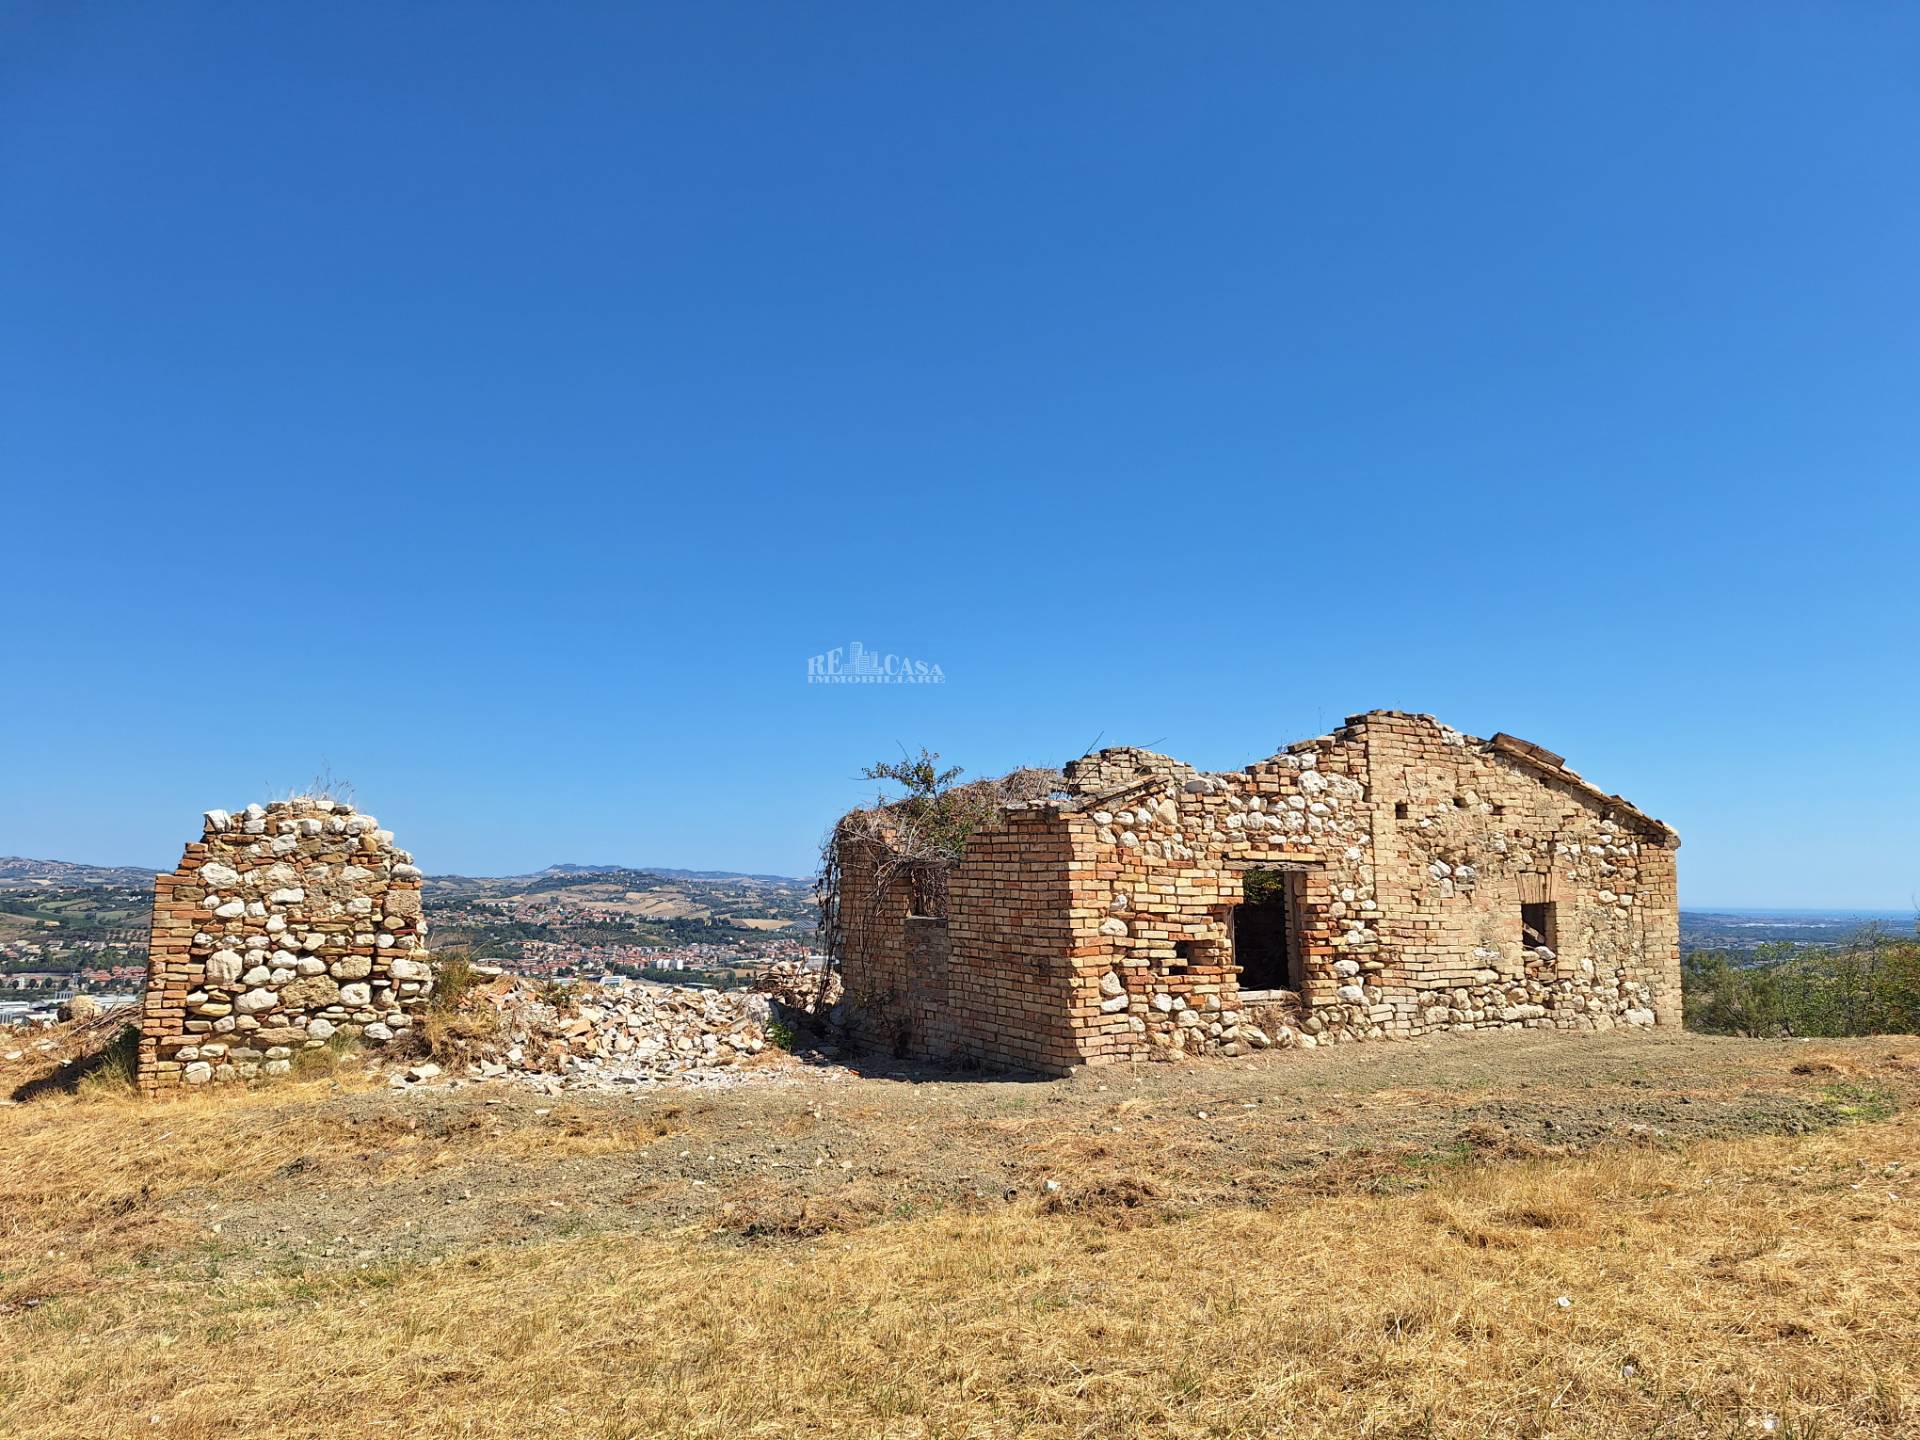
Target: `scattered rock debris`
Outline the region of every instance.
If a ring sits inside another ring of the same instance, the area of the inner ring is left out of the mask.
[[[551,1093],[561,1089],[611,1089],[670,1081],[686,1085],[735,1084],[755,1062],[771,1062],[794,1032],[814,1008],[836,1001],[838,980],[793,965],[770,967],[753,990],[731,991],[636,982],[613,986],[578,983],[558,985],[503,974],[497,966],[475,966],[484,983],[464,1003],[494,1018],[492,1037],[467,1043],[459,1069],[467,1079],[524,1081]],[[462,1078],[435,1065],[415,1065],[395,1075],[399,1087]]]

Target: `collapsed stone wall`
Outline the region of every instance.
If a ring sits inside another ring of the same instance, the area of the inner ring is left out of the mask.
[[[342,801],[302,797],[238,812],[208,811],[202,840],[187,845],[176,871],[156,878],[137,1077],[146,1091],[285,1073],[299,1050],[321,1046],[342,1030],[379,1044],[406,1034],[432,990],[433,976],[425,946],[421,871],[376,820]]]
[[[1069,798],[1012,807],[971,841],[952,878],[943,976],[916,965],[896,935],[848,936],[843,955],[849,998],[904,1038],[904,1053],[1061,1069],[1071,1065],[1514,1026],[1584,1030],[1680,1023],[1680,999],[1673,831],[1593,787],[1544,750],[1502,737],[1482,742],[1422,716],[1380,710],[1237,772],[1213,775],[1148,751],[1110,749],[1066,767]],[[1288,872],[1297,988],[1242,994],[1234,945],[1234,918],[1250,868]],[[1523,905],[1550,906],[1556,935],[1550,947],[1523,938]],[[885,954],[884,976],[863,965],[861,955]]]

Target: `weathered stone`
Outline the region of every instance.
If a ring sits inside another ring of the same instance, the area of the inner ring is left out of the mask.
[[[285,985],[281,991],[282,1004],[290,1009],[311,1012],[321,1010],[341,1000],[343,987],[329,976],[322,974],[301,976]]]
[[[103,1012],[99,1001],[90,995],[77,994],[60,1004],[57,1011],[61,1018],[73,1022],[86,1022],[97,1018]]]
[[[235,951],[222,949],[207,958],[204,973],[209,982],[219,984],[230,984],[238,980],[243,970],[243,958]]]

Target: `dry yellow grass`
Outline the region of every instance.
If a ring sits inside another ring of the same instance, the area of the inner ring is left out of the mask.
[[[1128,1191],[1069,1179],[1059,1193],[901,1218],[811,1240],[746,1243],[702,1225],[455,1248],[407,1263],[323,1264],[232,1241],[192,1218],[191,1197],[242,1193],[296,1150],[339,1148],[338,1107],[353,1098],[316,1083],[267,1097],[60,1105],[10,1113],[0,1217],[6,1233],[0,1435],[65,1440],[118,1436],[747,1437],[1243,1437],[1266,1436],[1895,1437],[1920,1431],[1920,1217],[1906,1177],[1920,1158],[1920,1123],[1904,1114],[1804,1135],[1603,1148],[1585,1156],[1445,1166],[1419,1193],[1292,1195],[1172,1213],[1128,1206]],[[631,1111],[586,1113],[536,1140],[592,1153],[645,1143],[660,1123]],[[433,1167],[446,1147],[376,1108],[378,1166]],[[536,1134],[504,1127],[475,1141],[503,1167],[527,1162]]]

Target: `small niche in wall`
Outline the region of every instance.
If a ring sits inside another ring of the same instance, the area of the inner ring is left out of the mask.
[[[914,865],[908,871],[909,886],[908,907],[908,918],[946,920],[948,915],[947,872],[934,866]]]
[[[1407,802],[1395,802],[1394,810],[1395,818],[1402,820],[1407,819],[1409,815],[1409,806]]]

